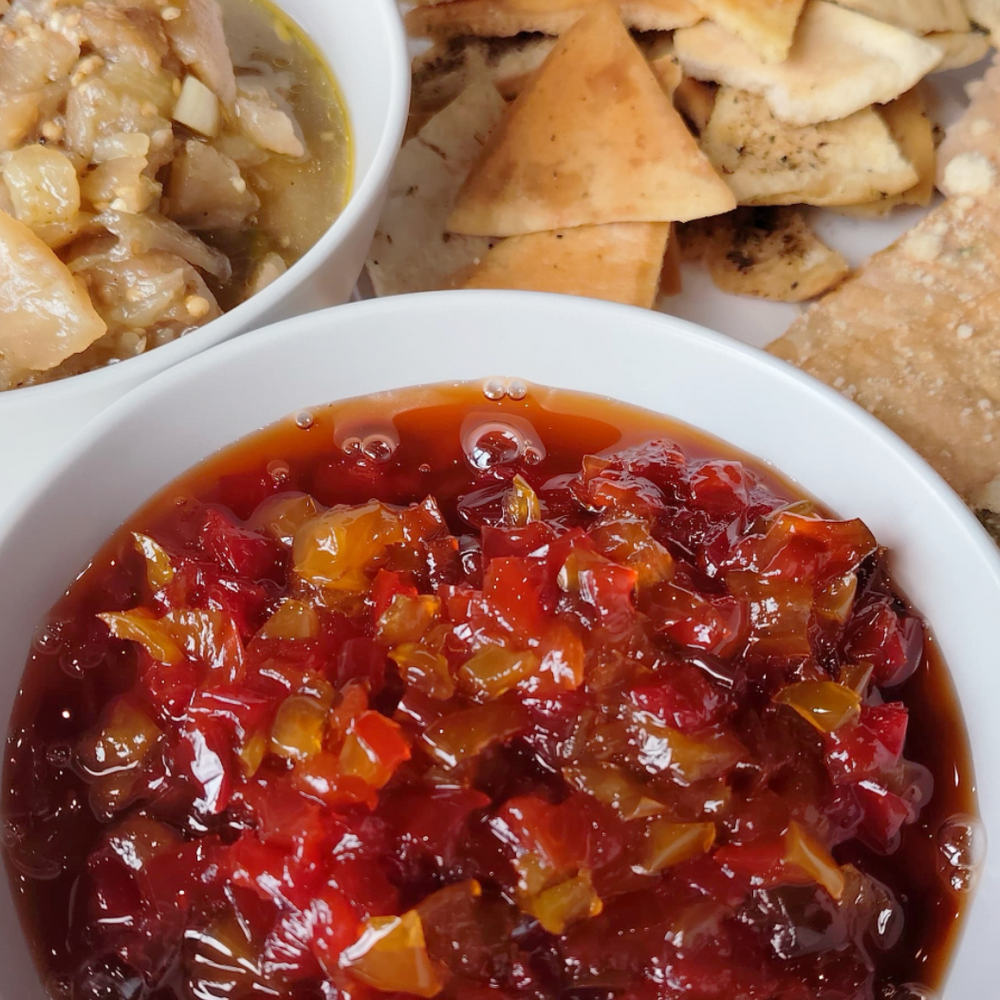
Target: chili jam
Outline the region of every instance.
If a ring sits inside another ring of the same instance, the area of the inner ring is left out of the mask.
[[[193,469],[128,522],[71,587],[36,636],[11,725],[4,776],[5,851],[24,926],[50,993],[75,1000],[269,998],[373,1000],[392,994],[477,1000],[866,1000],[917,996],[906,984],[937,985],[971,877],[960,861],[975,829],[973,784],[959,710],[922,620],[891,587],[884,554],[863,522],[834,520],[780,479],[721,444],[648,413],[563,392],[496,383],[418,390],[319,409],[260,432]]]

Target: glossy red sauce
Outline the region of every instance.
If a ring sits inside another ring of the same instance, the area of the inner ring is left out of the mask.
[[[939,832],[950,818],[975,813],[971,772],[958,706],[920,618],[893,591],[878,544],[860,521],[832,521],[782,480],[720,443],[642,411],[546,389],[490,401],[478,387],[453,387],[345,403],[269,428],[200,465],[133,517],[70,588],[36,639],[12,722],[2,789],[6,859],[28,937],[50,992],[77,1000],[194,997],[374,998],[399,995],[538,1000],[872,1000],[909,983],[937,985],[963,902],[940,873]]]

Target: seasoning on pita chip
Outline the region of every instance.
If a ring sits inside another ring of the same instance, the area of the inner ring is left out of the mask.
[[[922,85],[917,87],[879,109],[892,137],[904,158],[915,168],[919,179],[915,185],[903,192],[864,204],[844,207],[841,211],[851,215],[870,218],[883,216],[899,205],[928,206],[933,198],[936,169],[936,153],[933,124],[928,115]]]
[[[843,205],[876,200],[907,190],[919,181],[917,171],[901,154],[883,119],[870,107],[841,120],[800,127],[785,124],[773,116],[763,97],[723,86],[718,93],[711,118],[701,137],[702,149],[724,177],[741,205]]]
[[[735,207],[735,199],[702,153],[608,1],[599,0],[561,40],[493,133],[459,194],[449,225],[454,233],[507,236],[613,222],[681,221],[723,213]]]
[[[924,40],[938,47],[942,53],[942,60],[935,69],[935,73],[964,68],[978,62],[988,54],[991,44],[989,35],[978,30],[970,32],[946,32],[932,33],[924,36]]]
[[[887,103],[912,87],[942,60],[939,48],[901,29],[838,6],[825,0],[809,0],[803,12],[789,58],[782,64],[767,64],[740,39],[708,21],[675,33],[676,52],[687,74],[763,95],[775,116],[791,124],[804,125],[841,119],[876,103]]]
[[[826,246],[810,228],[800,212],[790,208],[743,208],[724,216],[688,223],[682,230],[685,257],[699,260],[705,266],[717,287],[728,293],[762,298],[774,301],[797,303],[819,296],[843,280],[850,271],[848,263],[840,254]]]
[[[540,35],[528,35],[511,38],[487,39],[464,37],[437,43],[414,60],[412,70],[411,112],[436,113],[456,98],[473,76],[488,76],[505,99],[512,100],[519,94],[528,77],[540,66],[556,43],[556,39]]]
[[[1000,167],[1000,63],[995,56],[993,65],[987,70],[963,116],[948,129],[937,155],[937,186],[947,195],[976,194],[989,191],[997,186]]]
[[[457,193],[490,132],[502,116],[507,105],[488,79],[473,79],[456,100],[428,122],[417,136],[406,143],[397,159],[386,204],[366,264],[377,296],[439,288],[453,272],[483,257],[495,241],[479,237],[456,236],[447,231],[446,222]]]
[[[892,247],[875,255],[849,279],[801,316],[769,350],[826,382],[868,409],[924,456],[962,496],[968,498],[996,477],[1000,464],[1000,339],[1000,288],[995,277],[1000,269],[1000,191],[976,199],[968,197],[949,198]]]
[[[595,298],[651,308],[656,299],[670,228],[669,223],[614,223],[512,237],[499,243],[468,274],[457,276],[456,283],[462,287],[512,289],[548,292]]]
[[[945,31],[966,32],[970,31],[970,23],[962,0],[837,0],[841,5],[905,29],[919,35]]]
[[[708,18],[723,29],[737,36],[766,63],[781,63],[788,57],[798,22],[805,0],[692,0]]]
[[[406,15],[405,23],[410,35],[444,38],[467,35],[491,37],[508,37],[523,33],[537,32],[549,35],[561,35],[586,13],[590,0],[449,0],[432,6],[417,6]],[[688,0],[614,0],[622,18],[628,27],[640,31],[670,30],[695,24],[701,19],[701,12]]]

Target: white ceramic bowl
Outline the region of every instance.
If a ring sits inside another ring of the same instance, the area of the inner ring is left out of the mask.
[[[996,624],[1000,598],[1000,554],[957,497],[920,458],[870,415],[812,379],[752,348],[663,315],[602,303],[546,295],[473,291],[407,296],[354,304],[292,320],[218,347],[142,385],[85,427],[0,522],[0,636],[0,718],[7,719],[35,626],[79,570],[130,512],[184,470],[226,444],[303,407],[398,387],[504,375],[619,399],[670,415],[717,436],[775,466],[842,515],[862,516],[892,553],[894,576],[931,622],[962,699],[978,769],[980,805],[988,832],[1000,837],[1000,727],[1000,671]],[[1000,852],[988,860],[945,995],[948,1000],[982,1000],[997,996],[1000,962],[994,929],[1000,925]],[[41,993],[17,929],[10,897],[0,889],[0,1000],[35,1000]]]
[[[153,375],[205,349],[254,328],[348,300],[362,268],[382,207],[408,115],[410,72],[404,32],[396,0],[272,0],[303,28],[331,67],[344,97],[354,145],[354,174],[349,203],[320,241],[280,278],[256,296],[198,331],[126,362],[53,383],[0,393],[0,509],[9,501],[19,487],[66,438],[100,410]]]

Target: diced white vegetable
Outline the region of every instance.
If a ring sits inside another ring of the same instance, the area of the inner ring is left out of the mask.
[[[10,194],[18,220],[31,227],[69,221],[79,212],[81,200],[80,187],[75,167],[65,155],[54,149],[35,144],[7,153],[3,159],[2,175]]]
[[[195,231],[239,227],[259,208],[260,202],[248,185],[236,163],[213,147],[197,140],[189,140],[173,162],[167,192],[169,203],[168,215],[184,227]]]
[[[249,298],[261,291],[287,271],[287,266],[284,260],[279,254],[273,252],[266,255],[259,263],[248,286],[246,298]]]
[[[174,120],[205,136],[213,137],[218,134],[220,122],[220,107],[219,100],[213,92],[194,76],[189,75],[185,79],[173,113]]]
[[[240,81],[236,103],[236,112],[241,129],[246,136],[263,149],[296,158],[303,156],[306,151],[292,117],[278,107],[273,97],[266,88],[248,81]]]
[[[149,152],[151,142],[149,136],[141,133],[117,133],[106,137],[99,138],[95,141],[93,150],[92,161],[97,164],[123,157],[140,158],[145,158]]]
[[[82,196],[99,212],[109,208],[122,212],[135,213],[143,212],[159,199],[162,192],[162,186],[143,173],[147,165],[146,158],[140,157],[118,157],[107,161],[94,168],[84,179],[81,185]]]
[[[47,246],[25,224],[0,211],[0,313],[5,319],[0,325],[0,352],[7,366],[36,371],[45,371],[86,348],[106,332],[106,325],[94,309],[85,288]]]

